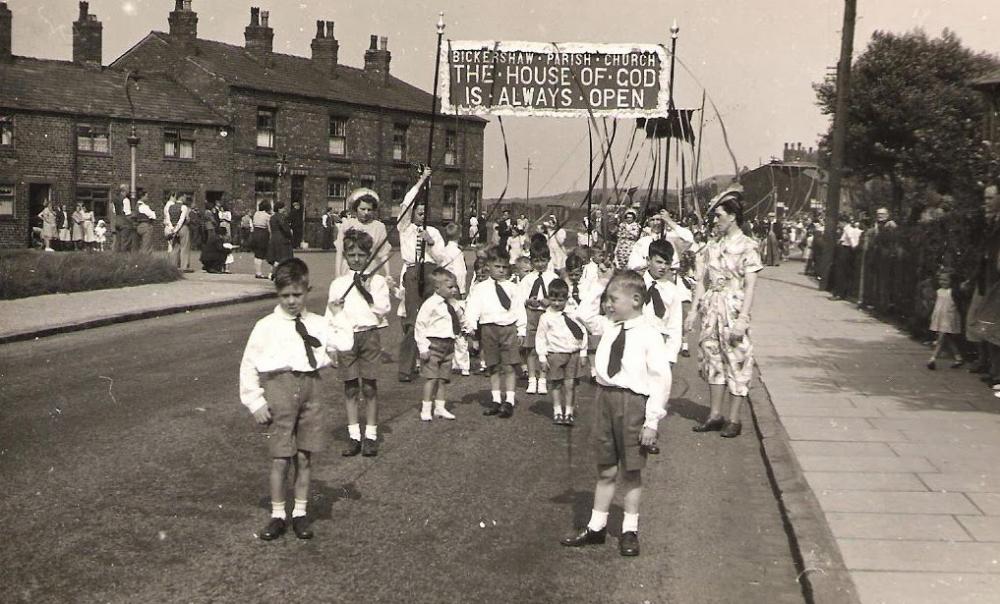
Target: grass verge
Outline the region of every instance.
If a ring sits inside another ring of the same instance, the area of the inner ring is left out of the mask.
[[[33,250],[0,250],[0,299],[14,299],[48,294],[86,291],[174,281],[181,278],[181,272],[161,256],[136,253],[130,254],[79,252],[45,252]]]

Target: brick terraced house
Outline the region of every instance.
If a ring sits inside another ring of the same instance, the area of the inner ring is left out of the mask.
[[[340,211],[351,188],[368,185],[383,198],[382,215],[387,219],[417,175],[413,164],[427,161],[432,95],[391,76],[387,39],[373,36],[361,69],[341,64],[332,21],[318,21],[310,58],[274,53],[270,14],[252,7],[243,47],[199,38],[191,0],[176,0],[167,32],[151,32],[109,66],[101,67],[101,26],[84,1],[74,31],[73,61],[41,60],[11,55],[11,12],[0,2],[0,191],[0,247],[23,247],[29,243],[32,223],[45,198],[68,204],[82,200],[104,216],[114,187],[129,180],[130,161],[128,140],[133,115],[125,87],[132,98],[138,137],[137,188],[150,192],[155,209],[171,190],[191,194],[198,208],[208,199],[226,202],[236,213],[250,212],[257,200],[301,201],[309,244],[319,243],[319,217],[328,206]],[[479,209],[482,187],[484,119],[441,115],[435,125],[431,209],[432,222],[455,220],[463,223]]]
[[[370,48],[364,52],[364,68],[341,65],[333,21],[318,21],[310,58],[273,52],[274,33],[268,12],[251,7],[244,47],[197,38],[197,16],[188,0],[176,0],[175,10],[169,14],[169,33],[152,32],[112,64],[115,69],[136,69],[143,73],[163,72],[177,79],[182,85],[228,119],[233,128],[231,191],[240,212],[249,210],[257,199],[276,199],[303,204],[307,242],[317,243],[320,216],[328,206],[341,211],[350,190],[363,185],[376,190],[382,200],[382,216],[387,219],[417,175],[413,164],[427,161],[432,95],[392,76],[386,37],[371,36]],[[463,223],[481,204],[484,119],[442,115],[435,125],[433,165],[436,171],[431,190],[431,218],[436,223],[454,219]]]

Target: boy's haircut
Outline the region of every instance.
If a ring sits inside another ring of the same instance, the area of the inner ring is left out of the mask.
[[[371,253],[374,243],[373,239],[370,234],[362,230],[352,228],[345,233],[343,238],[344,252],[350,247],[356,246],[366,253]]]
[[[474,271],[477,275],[482,273],[485,269],[488,261],[486,257],[484,256],[477,255],[474,261],[473,268]]]
[[[529,242],[529,249],[541,248],[543,247],[547,249],[548,247],[548,240],[545,234],[539,233],[535,233],[530,237]]]
[[[583,256],[575,252],[567,256],[565,267],[566,272],[572,272],[581,269],[587,262]]]
[[[659,257],[669,264],[672,263],[674,256],[674,247],[669,241],[663,240],[655,240],[650,243],[648,255],[651,259],[654,256]]]
[[[498,246],[493,246],[487,250],[486,258],[487,262],[493,263],[494,262],[503,261],[509,263],[510,257],[508,251]]]
[[[576,246],[573,253],[581,258],[584,264],[585,264],[592,260],[593,254],[593,247],[586,245]]]
[[[557,278],[550,283],[548,287],[548,293],[551,298],[553,296],[563,298],[568,298],[569,294],[569,286],[563,279]]]
[[[438,285],[445,279],[450,280],[458,280],[453,273],[447,269],[442,267],[436,267],[431,273],[432,278],[436,287]]]
[[[544,235],[538,234],[537,236],[533,236],[530,242],[529,249],[529,255],[532,260],[541,259],[550,260],[551,253]]]
[[[444,239],[447,241],[457,241],[461,234],[461,228],[456,222],[450,222],[444,226],[443,231]]]
[[[529,258],[525,256],[521,256],[517,258],[515,263],[520,267],[530,271],[531,268],[530,263],[531,262]]]
[[[276,288],[279,290],[294,284],[303,285],[308,285],[309,281],[309,270],[307,265],[303,260],[293,257],[280,263],[274,268],[273,279]]]
[[[620,290],[630,294],[638,295],[642,304],[646,303],[647,292],[644,280],[638,272],[631,270],[624,270],[622,271],[617,271],[612,277],[605,291]]]

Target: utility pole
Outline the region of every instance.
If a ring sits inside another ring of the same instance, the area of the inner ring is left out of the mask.
[[[824,241],[824,253],[821,259],[820,274],[823,279],[822,287],[828,289],[833,263],[833,252],[837,243],[836,233],[839,215],[839,205],[848,119],[848,104],[850,89],[850,78],[857,0],[845,0],[845,7],[840,56],[837,72],[836,87],[836,101],[833,125],[833,134],[830,169],[825,212]]]
[[[523,169],[525,169],[527,173],[526,188],[526,199],[525,203],[527,208],[527,213],[530,217],[532,214],[530,207],[530,174],[532,170],[530,156],[527,161],[527,167]]]

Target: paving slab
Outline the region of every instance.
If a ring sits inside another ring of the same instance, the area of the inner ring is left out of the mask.
[[[815,491],[834,490],[889,491],[904,491],[927,492],[928,488],[926,484],[920,480],[916,474],[908,473],[882,473],[863,471],[849,472],[845,471],[833,472],[806,471],[805,475],[810,485]]]
[[[825,512],[865,512],[915,514],[977,514],[978,510],[964,493],[912,492],[893,492],[846,490],[826,490],[815,493]]]
[[[927,459],[919,457],[867,456],[824,456],[804,455],[797,458],[805,472],[848,472],[852,473],[861,472],[885,473],[904,472],[922,472],[927,473],[936,471],[935,467]]]
[[[957,519],[976,541],[1000,542],[1000,516],[958,516]]]
[[[987,574],[953,573],[875,572],[859,571],[851,573],[863,601],[884,604],[940,604],[944,602],[951,604],[979,604],[996,602],[1000,587],[1000,576]]]
[[[1000,543],[916,541],[861,539],[838,539],[846,564],[852,570],[902,571],[1000,574]]]
[[[917,537],[924,541],[972,541],[973,539],[954,516],[944,515],[850,513],[827,513],[827,518],[834,535],[840,539],[913,540]],[[965,517],[973,520],[978,517]]]
[[[1000,494],[996,493],[971,493],[967,496],[984,514],[992,516],[1000,516]]]

